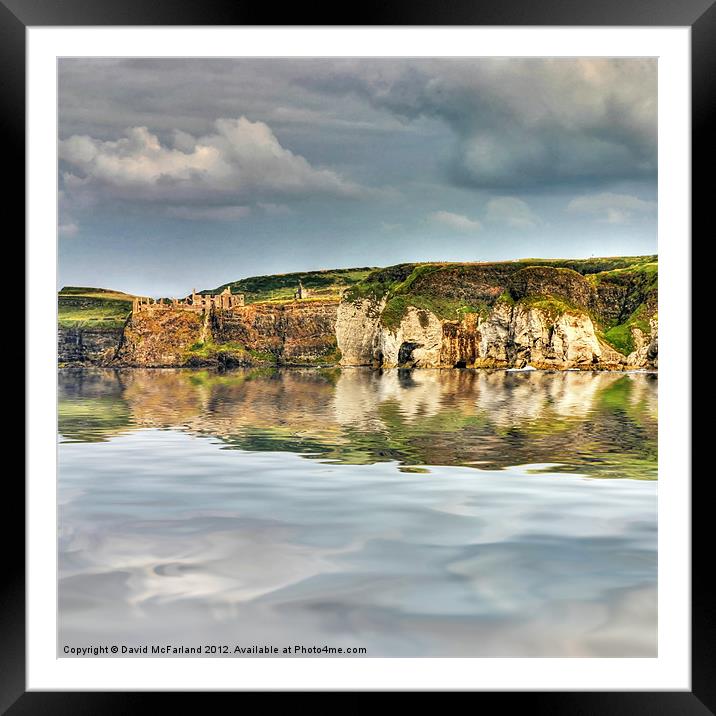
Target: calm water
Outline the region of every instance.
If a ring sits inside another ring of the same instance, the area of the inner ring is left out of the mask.
[[[65,645],[207,645],[250,646],[364,647],[366,656],[656,656],[657,512],[657,377],[649,374],[564,373],[445,370],[396,371],[288,369],[239,371],[225,374],[191,371],[61,371],[59,378],[60,656]]]

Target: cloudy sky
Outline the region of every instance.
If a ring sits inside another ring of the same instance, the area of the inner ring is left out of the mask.
[[[103,286],[147,295],[184,295],[192,288],[209,288],[249,275],[430,260],[492,260],[531,257],[574,257],[656,253],[657,119],[656,60],[492,59],[62,59],[59,64],[59,285]]]

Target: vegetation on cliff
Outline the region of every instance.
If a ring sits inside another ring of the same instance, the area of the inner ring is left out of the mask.
[[[621,353],[627,355],[635,349],[633,329],[638,329],[646,335],[650,330],[650,319],[657,317],[658,299],[658,263],[654,260],[648,260],[639,264],[597,273],[589,277],[596,290],[596,311],[598,318],[598,324],[603,331],[603,339]]]
[[[251,349],[242,344],[230,341],[218,343],[211,339],[195,342],[186,350],[184,364],[189,365],[198,365],[241,366],[264,365],[277,365],[277,356],[269,351],[260,351]]]
[[[222,285],[214,289],[201,291],[205,294],[221,293],[227,286],[233,294],[244,294],[246,303],[265,301],[292,300],[300,281],[316,298],[338,297],[347,288],[363,280],[375,269],[369,267],[325,270],[249,277]]]
[[[343,299],[353,302],[364,299],[386,301],[380,320],[385,328],[396,329],[411,306],[430,311],[443,320],[459,320],[467,313],[487,314],[498,302],[538,308],[553,317],[568,313],[583,313],[591,318],[601,339],[625,356],[635,349],[633,329],[638,327],[644,334],[649,334],[649,319],[657,315],[658,271],[657,256],[652,256],[614,257],[567,260],[529,259],[505,262],[467,263],[410,263],[376,270],[345,291]]]
[[[96,330],[113,330],[122,327],[131,311],[133,295],[107,289],[88,287],[65,287],[58,293],[58,325],[63,328],[84,328]]]

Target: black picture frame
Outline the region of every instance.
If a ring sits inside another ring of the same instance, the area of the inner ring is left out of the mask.
[[[24,233],[25,119],[25,28],[42,26],[239,25],[341,25],[614,26],[679,26],[691,28],[692,53],[692,144],[694,148],[692,159],[692,225],[706,227],[706,213],[712,191],[705,172],[714,165],[713,121],[716,104],[716,0],[540,0],[505,0],[491,5],[460,0],[445,4],[425,0],[368,2],[350,8],[351,17],[341,17],[338,4],[327,6],[298,4],[281,10],[278,24],[274,8],[231,0],[174,0],[170,3],[137,0],[0,0],[0,126],[12,180],[6,188],[5,207],[14,216],[15,236]],[[501,706],[536,713],[563,714],[716,714],[716,609],[711,577],[712,532],[708,528],[710,474],[702,472],[692,484],[692,691],[674,692],[478,692],[476,708],[485,707],[487,699],[500,698]],[[25,489],[16,472],[8,469],[5,476],[6,508],[2,527],[5,534],[5,566],[0,593],[0,712],[18,716],[26,714],[126,714],[144,706],[167,708],[168,693],[126,692],[25,692],[25,558],[19,537],[24,531]],[[181,694],[183,708],[198,707],[203,693]],[[698,291],[692,291],[693,308],[704,305]]]

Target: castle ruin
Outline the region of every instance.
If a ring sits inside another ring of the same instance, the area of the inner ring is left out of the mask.
[[[301,281],[299,279],[299,284],[297,289],[294,293],[294,299],[297,300],[308,298],[310,294],[310,291],[304,287]]]
[[[161,298],[156,300],[149,298],[137,297],[133,299],[132,311],[136,313],[148,310],[161,310],[174,309],[200,312],[215,309],[230,309],[237,307],[244,306],[244,294],[232,294],[228,286],[220,294],[210,295],[198,294],[194,288],[191,294],[182,300],[174,298],[165,300]]]

